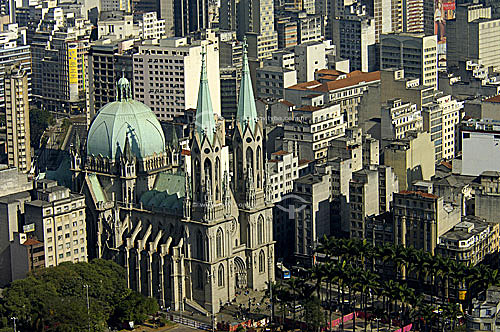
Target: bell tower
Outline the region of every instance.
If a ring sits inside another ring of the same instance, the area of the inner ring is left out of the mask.
[[[249,286],[255,289],[263,289],[268,281],[274,279],[274,244],[272,230],[272,206],[266,201],[264,160],[263,155],[263,144],[264,136],[262,119],[258,118],[248,62],[247,44],[244,40],[243,67],[235,126],[232,142],[233,170],[233,188],[239,211],[239,221],[242,241],[246,243],[247,249],[247,258],[248,280]]]

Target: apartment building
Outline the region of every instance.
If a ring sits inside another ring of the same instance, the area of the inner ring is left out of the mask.
[[[498,253],[499,247],[499,224],[495,222],[487,222],[483,219],[473,216],[464,216],[459,223],[450,230],[439,237],[439,243],[435,251],[444,257],[448,257],[469,266],[473,266],[483,261],[491,260]]]
[[[421,110],[417,108],[416,104],[404,102],[400,99],[392,99],[381,105],[381,139],[403,139],[411,131],[421,131],[423,128],[423,119]]]
[[[335,75],[328,75],[328,80],[325,76],[321,81],[316,80],[298,84],[285,89],[285,99],[296,105],[302,105],[307,97],[314,95],[320,95],[324,96],[325,103],[333,103],[340,104],[341,109],[349,129],[358,125],[358,115],[359,105],[363,95],[369,86],[374,86],[380,84],[380,72],[372,72],[368,73],[357,71],[345,74],[337,71]]]
[[[297,71],[292,69],[275,66],[265,66],[256,69],[256,84],[255,82],[256,97],[260,99],[267,98],[284,99],[284,89],[290,86],[297,84]]]
[[[284,144],[290,144],[298,151],[293,151],[300,159],[313,160],[320,162],[327,160],[329,142],[338,137],[343,136],[346,128],[345,122],[341,112],[340,105],[336,104],[330,104],[328,105],[307,105],[293,109],[293,120],[286,121],[284,124]]]
[[[132,14],[121,11],[104,11],[99,13],[99,19],[97,23],[98,33],[98,38],[100,39],[104,38],[116,41],[128,38],[139,37],[140,31],[139,26],[134,25],[134,17]]]
[[[139,28],[141,32],[142,39],[155,39],[164,37],[166,35],[165,20],[163,19],[158,19],[157,12],[148,12],[142,14],[142,19],[139,23]]]
[[[156,41],[144,42],[138,46],[137,52],[133,54],[133,75],[134,99],[143,103],[150,107],[160,120],[171,120],[175,117],[184,114],[185,110],[196,108],[197,102],[202,53],[203,48],[206,53],[207,71],[213,108],[216,114],[221,114],[219,56],[218,41],[199,41],[189,44],[186,37],[161,39]]]
[[[69,189],[58,185],[55,181],[49,180],[41,180],[36,182],[35,187],[35,191],[36,199],[25,204],[25,208],[26,220],[30,220],[34,223],[36,238],[45,243],[45,261],[47,267],[55,266],[63,262],[76,262],[87,261],[87,244],[85,210],[85,196],[81,194],[71,193]]]
[[[500,150],[497,148],[500,143],[500,121],[484,119],[480,120],[469,120],[460,124],[460,141],[462,154],[461,163],[461,174],[477,176],[486,171],[500,171]]]
[[[435,159],[436,163],[442,160],[452,160],[455,156],[457,127],[463,116],[463,106],[464,102],[458,101],[448,94],[444,96],[436,96],[433,101],[422,108],[422,113],[424,121],[424,125],[423,129],[431,134],[431,140],[433,141],[435,149]]]
[[[12,65],[11,67],[6,67],[4,84],[5,106],[6,144],[8,166],[15,167],[22,172],[29,172],[31,168],[31,147],[30,136],[28,76],[27,70]]]

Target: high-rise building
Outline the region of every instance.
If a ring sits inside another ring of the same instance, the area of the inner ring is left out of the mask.
[[[209,5],[207,0],[163,0],[158,2],[156,9],[143,10],[146,12],[159,11],[160,18],[165,20],[166,33],[168,37],[183,37],[191,33],[198,32],[210,28],[209,15]]]
[[[399,32],[403,32],[403,2],[400,0],[374,0],[374,10],[375,32],[375,39],[377,43],[380,41],[380,35],[384,33]]]
[[[6,132],[7,133],[6,142],[8,161],[8,165],[17,168],[22,172],[29,172],[31,167],[31,155],[30,132],[28,86],[28,75],[26,70],[15,67],[7,67],[5,72],[4,87],[5,94]]]
[[[470,60],[480,63],[486,67],[500,68],[500,48],[496,47],[500,42],[500,19],[493,19],[491,15],[491,8],[480,5],[461,4],[456,7],[456,18],[447,22],[447,64],[448,68],[452,68],[456,67],[465,68],[466,62]]]
[[[84,59],[90,45],[90,35],[93,28],[89,21],[75,18],[74,22],[65,22],[63,26],[57,30],[37,31],[34,36],[31,44],[32,54],[32,89],[34,98],[46,109],[53,111],[68,112],[83,112],[85,108],[85,63]],[[47,18],[44,22],[50,22]]]
[[[116,99],[116,86],[115,82],[122,76],[133,78],[133,69],[132,54],[134,53],[133,44],[133,40],[124,40],[126,41],[113,42],[97,41],[92,44],[89,50],[87,57],[86,77],[88,90],[86,88],[87,120],[89,125],[96,112],[106,104]]]
[[[360,70],[366,72],[375,70],[376,59],[375,36],[375,23],[374,19],[364,14],[347,14],[339,19],[334,21],[334,30],[333,41],[337,48],[337,53],[340,58],[349,60],[351,70]]]
[[[435,27],[434,17],[435,13],[434,8],[434,0],[407,0],[405,3],[405,13],[404,32],[420,33],[424,33],[426,35],[433,35]]]
[[[71,193],[69,189],[58,185],[55,181],[49,180],[36,181],[36,187],[35,191],[36,199],[30,202],[25,204],[25,209],[26,219],[33,222],[37,239],[44,242],[45,256],[46,267],[55,266],[63,262],[86,262],[88,258],[87,253],[87,238],[85,204],[85,196],[82,194]]]
[[[436,89],[438,88],[437,61],[437,37],[434,35],[427,36],[423,34],[411,33],[392,33],[390,34],[382,34],[380,38],[380,65],[381,69],[393,68],[404,69],[405,77],[412,78],[419,78],[422,85],[432,86]]]
[[[387,101],[387,102],[381,105],[381,139],[403,139],[411,131],[421,131],[423,128],[423,119],[421,109],[418,109],[416,104],[405,102],[398,98]]]
[[[458,101],[448,94],[444,96],[437,96],[432,103],[423,106],[422,111],[424,122],[424,129],[431,134],[431,140],[433,141],[435,149],[435,158],[436,164],[442,160],[452,160],[455,156],[457,127],[463,116],[462,110],[464,102]]]
[[[145,42],[138,46],[138,50],[133,56],[133,75],[134,95],[135,99],[144,103],[150,107],[160,120],[171,120],[176,116],[184,114],[184,110],[196,108],[198,86],[196,78],[200,75],[199,67],[201,63],[201,48],[206,47],[207,58],[210,62],[208,69],[208,79],[210,83],[213,109],[217,114],[221,114],[219,58],[218,41],[196,41],[189,45],[187,38],[181,38],[162,39],[154,43]]]

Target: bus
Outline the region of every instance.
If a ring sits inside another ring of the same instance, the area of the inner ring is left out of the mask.
[[[277,279],[285,280],[290,279],[291,273],[290,275],[290,270],[285,267],[281,262],[277,262],[279,263],[276,263],[276,269]]]

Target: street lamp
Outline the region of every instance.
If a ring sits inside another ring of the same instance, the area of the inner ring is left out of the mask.
[[[87,307],[88,325],[88,330],[89,332],[91,331],[90,324],[90,314],[89,297],[89,286],[88,284],[84,284],[83,286],[86,290],[86,297]]]
[[[17,332],[16,325],[16,319],[18,318],[14,317],[11,317],[11,319],[13,322],[13,324],[14,332]]]

